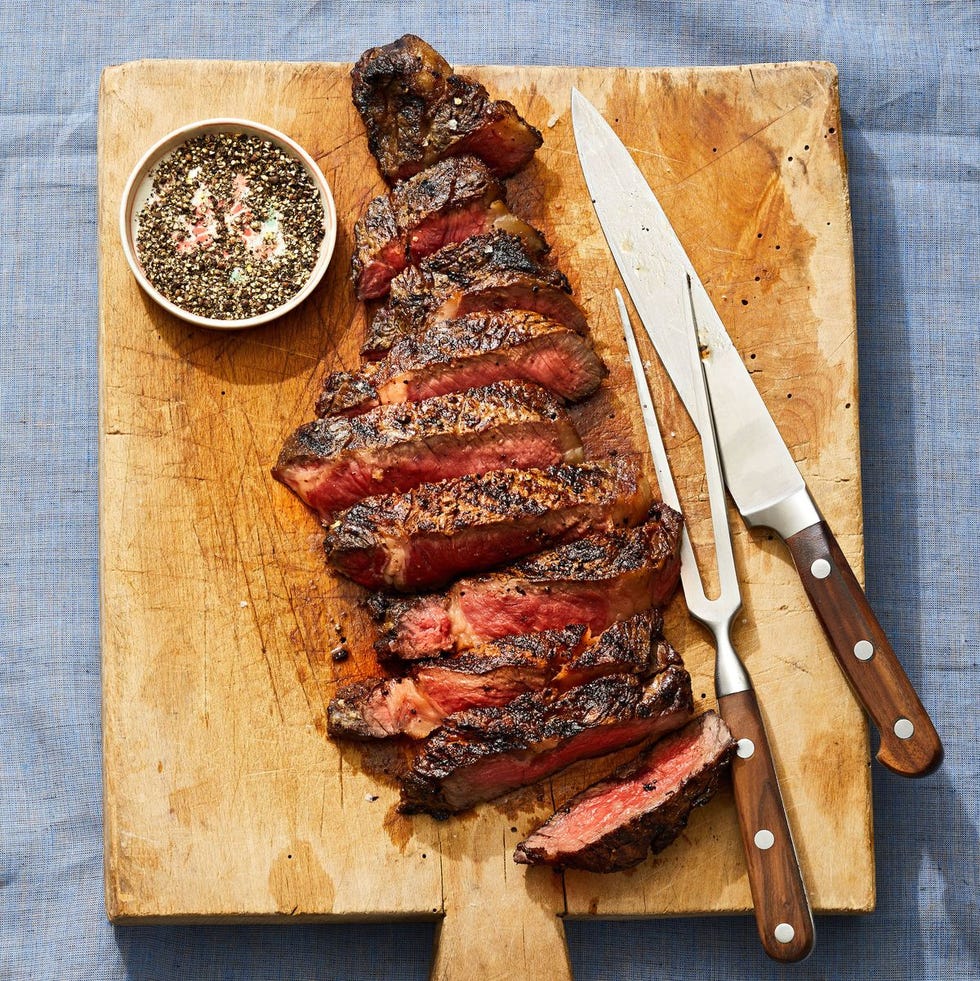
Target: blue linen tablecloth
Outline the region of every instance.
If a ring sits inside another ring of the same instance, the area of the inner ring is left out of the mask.
[[[499,1],[491,5],[420,2],[81,2],[61,4],[6,0],[0,7],[0,228],[0,367],[0,628],[0,980],[426,978],[433,934],[432,924],[112,928],[105,919],[102,885],[97,466],[96,109],[102,67],[136,58],[203,57],[302,61],[345,61],[408,30],[424,36],[458,63],[670,66],[827,59],[838,66],[852,206],[857,277],[867,589],[873,605],[946,742],[947,762],[938,773],[914,783],[873,768],[879,908],[867,917],[819,917],[817,951],[802,965],[782,969],[764,959],[750,918],[567,924],[575,978],[977,979],[980,975],[976,890],[980,865],[976,707],[978,644],[978,367],[977,96],[980,5],[969,2],[722,0],[715,2]]]

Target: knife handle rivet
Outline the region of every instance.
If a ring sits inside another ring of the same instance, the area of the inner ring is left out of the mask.
[[[815,559],[811,565],[810,570],[813,576],[818,579],[824,579],[828,577],[831,571],[831,564],[824,558]]]
[[[874,653],[874,647],[872,643],[867,640],[860,640],[854,645],[853,652],[856,658],[862,661],[867,661],[871,659]]]
[[[903,739],[908,739],[914,734],[914,726],[912,722],[905,718],[899,718],[894,725],[893,730],[898,738]]]
[[[775,927],[773,935],[777,941],[784,944],[792,941],[795,937],[795,929],[790,923],[782,922]]]
[[[772,832],[766,829],[757,831],[753,839],[756,846],[761,850],[767,850],[773,846],[775,838]]]
[[[739,758],[746,759],[751,758],[755,751],[755,746],[752,740],[744,737],[737,741],[736,748],[736,753]]]

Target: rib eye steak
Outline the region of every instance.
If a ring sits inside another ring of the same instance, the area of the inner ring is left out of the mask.
[[[407,676],[355,682],[341,687],[327,709],[330,735],[359,739],[375,739],[398,735],[421,738],[427,735],[448,716],[464,709],[490,705],[504,705],[525,692],[545,689],[564,690],[603,675],[616,673],[647,674],[662,670],[670,663],[676,663],[676,656],[661,636],[662,620],[658,612],[650,611],[610,627],[594,640],[584,626],[507,637],[455,656],[414,662]]]
[[[401,813],[428,813],[441,818],[545,778],[580,760],[602,756],[673,730],[686,723],[692,712],[690,677],[683,668],[673,663],[644,683],[634,675],[615,674],[601,677],[556,695],[548,690],[523,694],[504,707],[472,708],[449,717],[427,739],[402,783]]]
[[[587,337],[543,315],[526,310],[510,309],[499,311],[480,311],[445,321],[436,321],[418,332],[409,332],[397,338],[381,361],[366,363],[358,372],[332,372],[325,379],[315,407],[318,415],[361,413],[377,405],[413,401],[509,379],[519,379],[538,384],[569,401],[579,401],[594,392],[608,372]]]
[[[636,759],[569,800],[546,823],[517,846],[513,859],[518,863],[580,869],[605,873],[631,868],[643,861],[649,853],[662,851],[683,831],[694,808],[706,803],[713,796],[734,752],[735,743],[724,721],[712,710],[693,719],[682,729],[658,741]]]
[[[409,597],[378,594],[367,600],[369,609],[381,632],[375,646],[380,656],[410,660],[432,656],[445,651],[464,650],[509,634],[560,628],[569,623],[584,623],[596,635],[616,621],[624,620],[652,606],[664,606],[676,589],[679,572],[680,515],[662,503],[655,503],[639,527],[597,532],[540,553],[502,570],[460,580],[446,591]]]
[[[326,555],[334,568],[367,588],[412,591],[436,588],[465,573],[484,570],[593,531],[632,526],[643,519],[651,505],[649,485],[634,463],[620,459],[612,463],[589,462],[577,465],[564,464],[542,469],[506,469],[426,484],[405,493],[369,498],[338,514],[328,528],[325,544]]]
[[[503,183],[477,157],[463,156],[441,161],[398,184],[389,193],[380,195],[370,202],[363,217],[354,226],[355,250],[352,262],[352,276],[359,299],[376,299],[387,294],[390,280],[405,268],[446,245],[499,228],[520,236],[535,254],[544,254],[549,249],[541,233],[512,213],[506,204]]]
[[[509,176],[525,165],[543,142],[540,132],[524,120],[510,102],[492,100],[484,87],[471,78],[455,74],[451,65],[431,46],[416,36],[407,34],[392,43],[364,51],[352,70],[352,99],[366,126],[369,149],[376,159],[381,174],[389,184],[408,177],[448,156],[477,155],[499,176]]]
[[[308,504],[325,518],[368,497],[409,490],[421,484],[511,467],[545,468],[556,464],[582,461],[582,445],[560,401],[543,389],[520,382],[499,382],[487,387],[442,396],[415,403],[384,405],[358,416],[329,416],[301,426],[285,443],[272,474]]]
[[[446,246],[421,260],[418,265],[410,266],[391,280],[387,305],[378,310],[371,321],[361,353],[370,360],[379,360],[399,337],[431,329],[433,324],[477,311],[519,309],[537,312],[583,334],[588,329],[585,314],[571,296],[571,287],[566,276],[555,268],[542,264],[521,237],[500,229]]]

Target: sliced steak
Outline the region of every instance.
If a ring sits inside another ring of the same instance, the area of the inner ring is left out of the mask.
[[[415,738],[425,737],[453,712],[476,706],[505,704],[524,692],[542,689],[557,670],[553,664],[564,664],[584,647],[584,627],[569,627],[561,630],[505,638],[459,657],[416,662],[408,676],[353,683],[340,689],[328,708],[328,724],[331,735],[352,738],[382,738],[402,734]]]
[[[489,387],[445,395],[415,403],[384,405],[358,416],[328,416],[302,426],[286,441],[272,474],[325,518],[368,497],[409,490],[424,483],[507,468],[545,468],[562,462],[574,463],[582,460],[582,445],[561,403],[544,389],[519,382],[499,382]]]
[[[573,299],[568,279],[558,270],[541,264],[521,237],[501,230],[496,230],[445,247],[422,260],[418,265],[408,267],[391,281],[387,305],[376,312],[370,324],[361,353],[370,360],[379,360],[400,336],[428,331],[435,324],[473,312],[518,309],[536,312],[580,333],[587,331],[586,315]]]
[[[665,605],[676,589],[679,572],[680,515],[661,502],[652,506],[646,521],[638,527],[593,533],[496,572],[460,580],[447,591],[405,598],[378,593],[367,604],[381,631],[375,646],[380,656],[414,659],[432,656],[444,651],[464,650],[506,635],[558,628],[571,623],[584,623],[594,634],[649,607]]]
[[[381,195],[370,202],[363,217],[354,225],[355,249],[351,270],[359,299],[373,299],[387,295],[390,280],[405,268],[445,246],[498,228],[520,236],[534,254],[543,254],[549,249],[541,233],[512,213],[506,205],[503,185],[479,158],[468,156],[442,161],[399,184],[388,194]]]
[[[694,807],[705,804],[713,796],[732,756],[736,744],[722,718],[709,711],[692,720],[682,729],[662,739],[610,776],[572,798],[545,824],[517,846],[513,859],[518,863],[580,869],[603,873],[623,870],[641,863],[651,851],[655,854],[668,846],[683,830]]]
[[[472,707],[507,704],[522,693],[548,688],[567,689],[606,674],[629,673],[640,675],[661,670],[680,660],[661,636],[662,618],[653,610],[614,625],[591,642],[585,626],[508,637],[454,657],[415,662],[407,676],[352,683],[340,689],[328,708],[328,724],[331,735],[360,739],[383,738],[400,734],[421,739],[437,727],[448,715]]]
[[[446,157],[470,154],[481,157],[496,174],[507,177],[525,165],[543,141],[539,131],[524,121],[510,102],[492,100],[484,87],[472,79],[455,74],[451,65],[426,42],[408,33],[390,44],[365,50],[351,72],[353,101],[366,126],[369,146],[387,183],[404,179]]]
[[[429,813],[440,818],[540,780],[580,760],[601,756],[672,731],[685,723],[692,713],[691,679],[683,668],[672,664],[643,684],[635,675],[608,675],[556,695],[548,690],[522,695],[504,707],[474,708],[451,716],[428,738],[403,781],[400,808],[401,813]]]
[[[356,414],[382,404],[415,401],[513,378],[538,384],[569,401],[578,401],[594,392],[608,372],[588,338],[542,315],[526,310],[474,312],[448,321],[436,321],[425,330],[400,336],[380,361],[366,364],[360,373],[334,372],[326,377],[316,405],[317,415]]]
[[[547,547],[582,536],[592,531],[631,526],[642,520],[650,508],[650,487],[634,463],[619,459],[614,463],[593,462],[527,470],[509,469],[426,484],[405,493],[370,498],[340,513],[328,529],[324,547],[329,561],[339,571],[367,588],[412,591],[435,588],[466,572],[481,571]]]

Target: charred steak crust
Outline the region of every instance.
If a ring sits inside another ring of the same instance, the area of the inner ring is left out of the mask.
[[[561,402],[541,387],[507,381],[461,393],[453,393],[414,403],[384,405],[355,416],[328,416],[302,426],[286,441],[272,473],[311,507],[326,516],[370,496],[408,490],[420,484],[473,473],[518,466],[544,466],[581,461],[582,445]]]
[[[316,405],[317,415],[359,413],[382,403],[413,401],[506,379],[520,379],[542,385],[568,401],[577,401],[593,393],[608,373],[588,338],[540,313],[524,310],[479,311],[446,321],[437,321],[418,333],[410,332],[397,338],[382,360],[364,365],[359,373],[335,372],[326,375]]]
[[[415,403],[392,404],[381,406],[368,413],[352,417],[327,417],[303,426],[290,440],[301,444],[304,451],[315,457],[330,456],[344,451],[393,446],[412,440],[441,434],[480,432],[500,426],[544,418],[554,421],[568,419],[567,413],[561,402],[541,387],[521,382],[505,381],[459,393],[453,393]]]
[[[328,728],[332,736],[356,739],[374,739],[400,735],[421,738],[438,726],[447,715],[459,710],[480,705],[503,705],[524,692],[540,689],[585,646],[585,628],[569,627],[565,629],[503,638],[459,657],[417,661],[405,677],[360,681],[341,686],[328,707]]]
[[[526,164],[543,141],[541,133],[522,119],[510,102],[492,100],[484,87],[470,78],[454,74],[452,66],[433,48],[415,35],[407,34],[390,44],[365,50],[352,69],[352,99],[366,126],[369,148],[387,182],[404,179],[442,158],[464,154],[477,154],[500,176],[508,176]]]
[[[378,360],[389,350],[397,338],[429,327],[432,320],[445,320],[479,310],[516,308],[527,309],[548,315],[582,334],[588,330],[585,315],[572,298],[570,282],[560,270],[541,264],[520,236],[499,229],[446,246],[428,256],[417,265],[410,266],[391,280],[387,305],[378,310],[371,321],[362,353],[371,360]]]
[[[731,760],[736,745],[724,721],[711,710],[690,721],[685,727],[663,738],[609,776],[573,797],[546,823],[517,846],[513,859],[520,864],[540,864],[605,873],[631,868],[670,845],[684,829],[694,808],[708,802],[715,794]]]
[[[499,571],[462,579],[445,592],[406,597],[377,592],[365,602],[380,632],[374,648],[381,658],[413,659],[468,647],[511,633],[550,629],[579,619],[598,633],[617,620],[625,619],[652,606],[663,606],[677,589],[681,516],[660,501],[652,506],[644,523],[633,529],[614,529],[591,534],[520,561]]]
[[[525,273],[570,293],[571,287],[567,278],[562,272],[539,261],[540,251],[532,248],[524,238],[513,233],[498,229],[481,235],[471,236],[460,242],[448,245],[426,257],[419,265],[419,269],[438,283],[443,280],[450,284],[464,287],[472,285],[491,273],[498,272]]]
[[[684,669],[672,664],[643,686],[634,675],[607,675],[554,696],[548,691],[524,694],[505,707],[477,708],[452,715],[429,737],[402,783],[401,813],[428,813],[441,818],[548,776],[579,760],[607,754],[683,725],[693,711],[690,678]]]
[[[352,277],[359,299],[373,299],[386,295],[391,279],[408,265],[416,263],[445,246],[498,228],[519,235],[533,254],[542,255],[550,249],[542,234],[510,211],[505,201],[503,184],[478,157],[466,156],[441,161],[394,187],[389,193],[380,195],[370,202],[363,217],[354,225],[355,249],[352,261]]]
[[[604,536],[587,536],[561,547],[528,557],[514,566],[514,572],[522,578],[532,581],[550,580],[561,581],[590,581],[600,578],[613,578],[651,561],[651,547],[655,561],[671,561],[678,551],[682,521],[680,514],[662,502],[656,502],[650,508],[645,525],[632,529],[621,529]]]
[[[368,588],[392,587],[406,592],[438,587],[467,571],[481,571],[594,530],[636,524],[650,507],[650,487],[633,462],[619,458],[613,463],[563,464],[543,469],[506,469],[424,485],[404,493],[370,498],[340,513],[328,527],[325,544],[328,561],[339,571]]]
[[[328,706],[328,729],[335,738],[372,739],[403,735],[418,739],[430,733],[450,714],[475,706],[504,705],[523,693],[548,688],[558,692],[607,674],[651,675],[681,663],[679,656],[662,637],[662,616],[651,610],[609,628],[594,640],[583,625],[528,634],[508,636],[455,656],[415,661],[406,676],[343,685]]]

